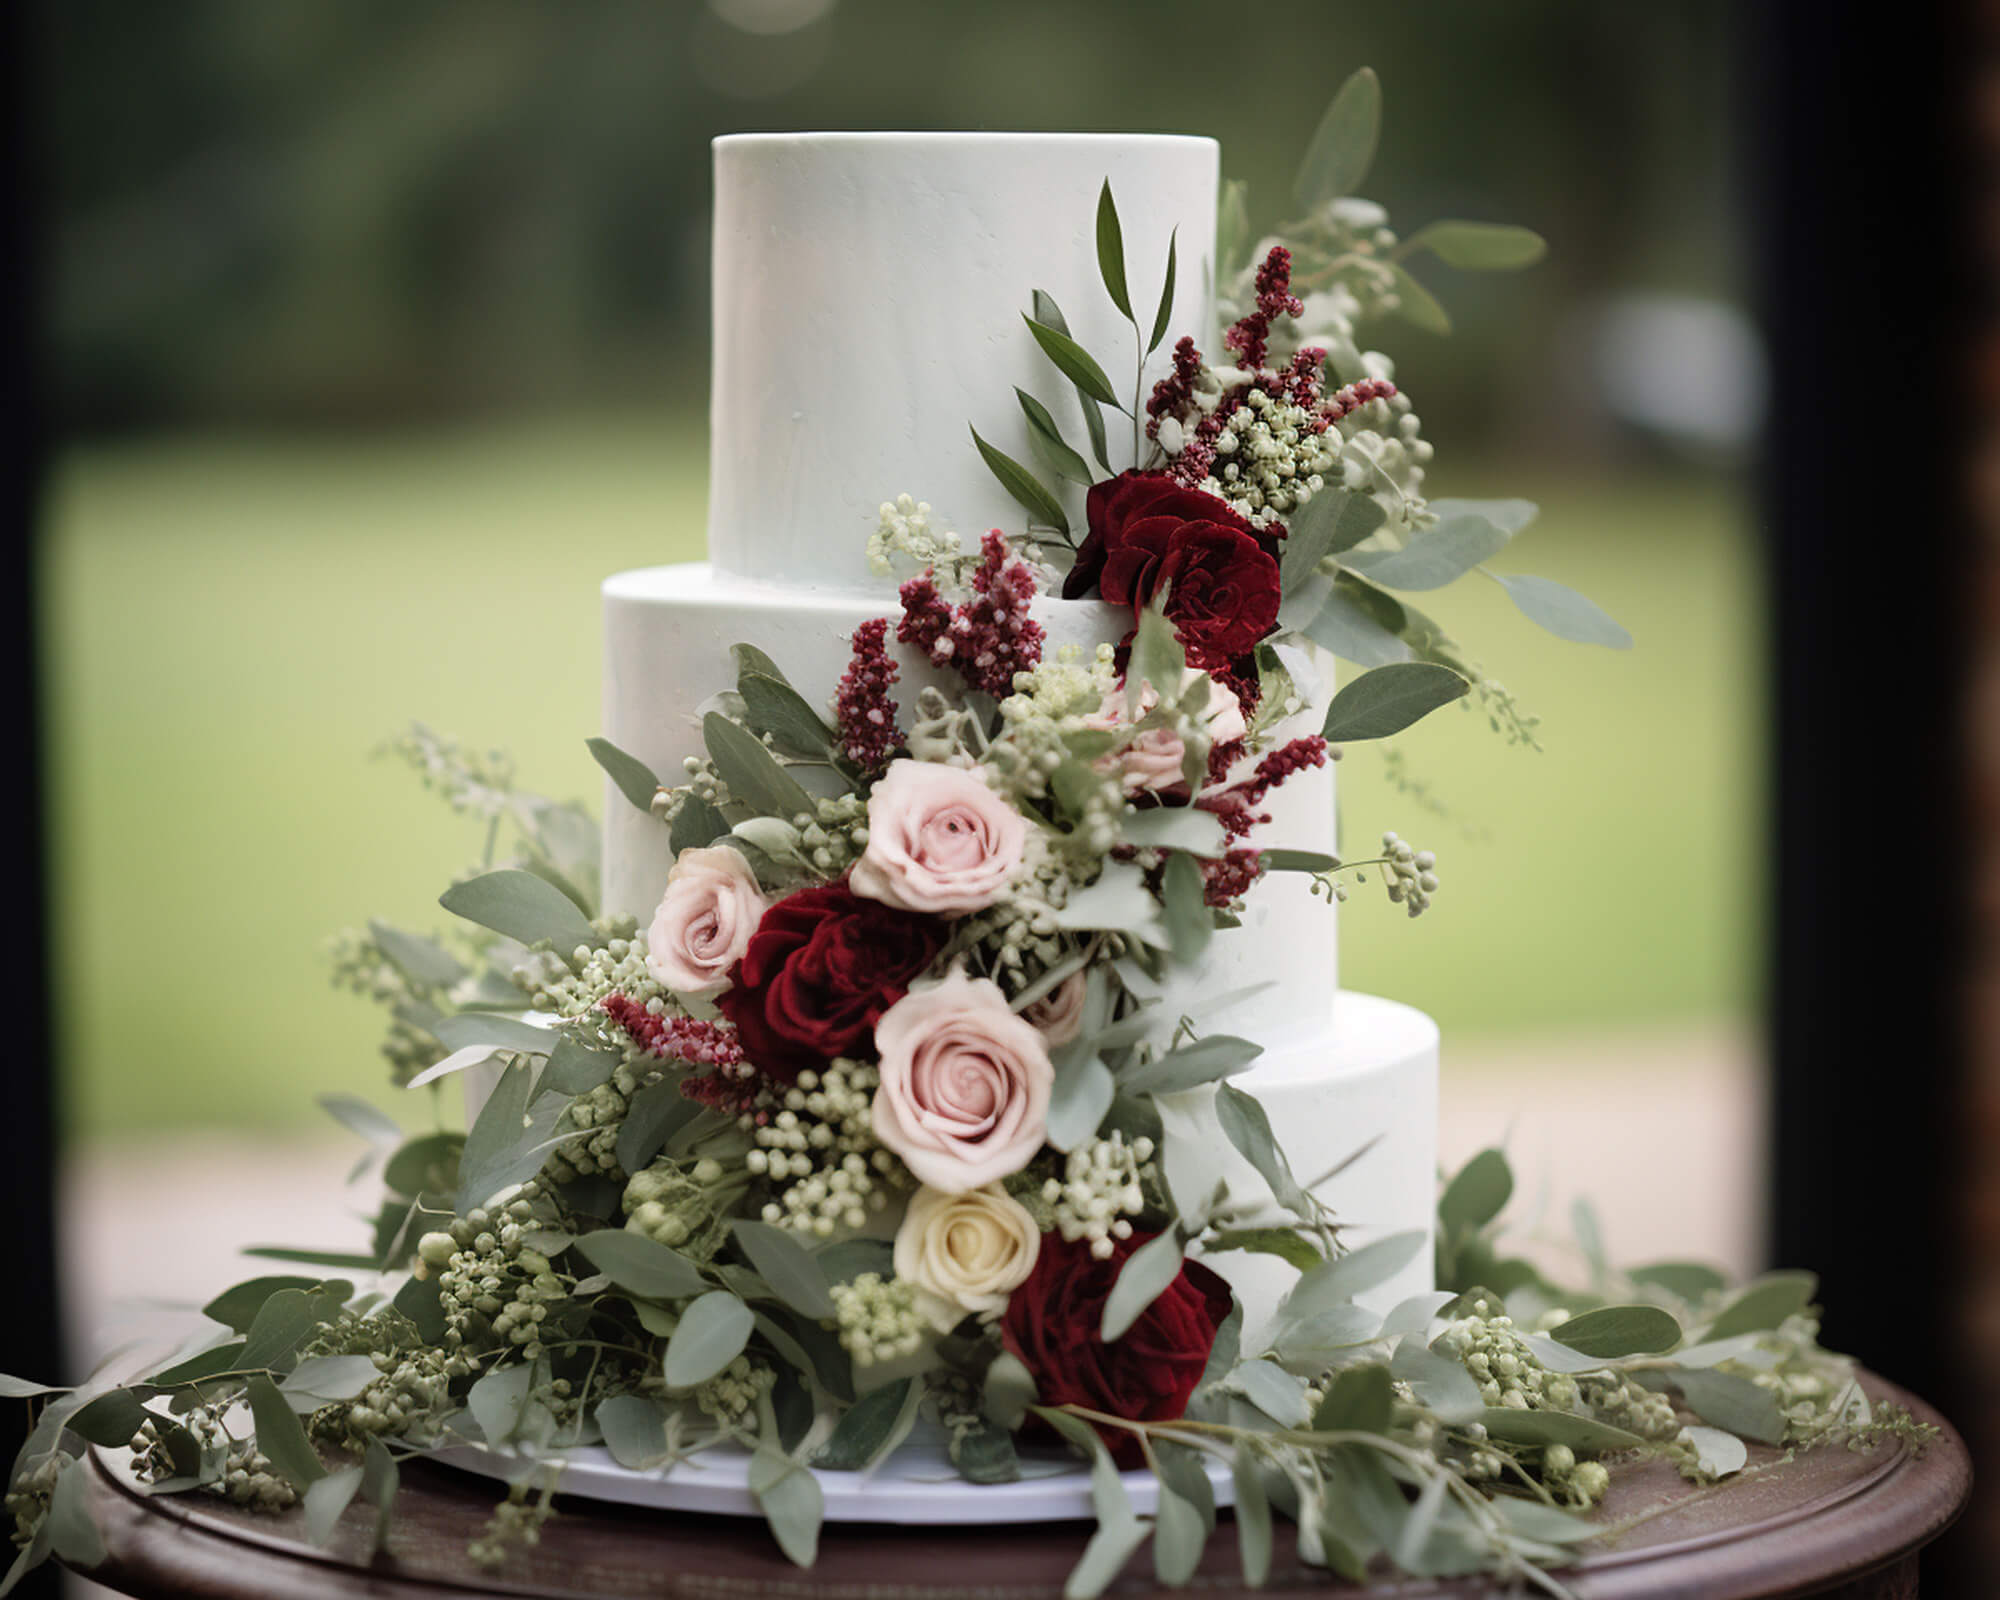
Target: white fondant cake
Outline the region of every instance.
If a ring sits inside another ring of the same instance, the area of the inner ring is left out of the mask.
[[[1129,260],[1161,260],[1174,233],[1180,262],[1173,328],[1208,335],[1217,189],[1217,149],[1210,140],[1162,136],[841,134],[739,136],[717,140],[710,562],[621,573],[605,582],[604,734],[671,782],[700,747],[698,707],[732,680],[731,644],[762,648],[796,685],[833,685],[844,670],[854,627],[897,610],[894,581],[870,574],[862,551],[880,501],[902,491],[924,496],[967,539],[1020,518],[973,448],[967,423],[1009,454],[1027,453],[1010,389],[1027,389],[1078,432],[1073,396],[1039,354],[1021,319],[1032,288],[1052,293],[1083,344],[1100,351],[1132,350],[1132,335],[1096,280],[1089,220],[1107,178],[1117,198]],[[1338,989],[1335,911],[1299,874],[1276,874],[1250,891],[1241,927],[1215,940],[1195,977],[1177,979],[1160,1003],[1164,1018],[1198,1010],[1203,1031],[1245,1033],[1266,1049],[1236,1083],[1259,1097],[1299,1177],[1311,1181],[1366,1145],[1367,1152],[1321,1190],[1359,1241],[1431,1225],[1435,1180],[1436,1028],[1419,1012]],[[664,829],[607,791],[604,908],[643,919],[659,900],[671,861]],[[1332,767],[1303,773],[1273,794],[1257,844],[1331,852],[1335,833]],[[1227,1146],[1176,1144],[1169,1129],[1168,1170],[1179,1194],[1202,1194],[1224,1175],[1238,1197],[1259,1194],[1259,1181]],[[1037,600],[1049,648],[1117,639],[1130,616],[1099,601]],[[1290,1271],[1272,1259],[1231,1253],[1212,1260],[1242,1294],[1253,1333],[1281,1296]],[[1432,1286],[1429,1252],[1366,1299],[1382,1307]],[[930,679],[929,667],[902,652],[902,694]],[[1318,706],[1332,692],[1330,658],[1319,662]],[[1148,384],[1166,368],[1163,351],[1143,373]]]

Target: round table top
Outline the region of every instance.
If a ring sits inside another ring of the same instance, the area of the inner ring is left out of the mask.
[[[565,1498],[533,1548],[516,1548],[500,1571],[485,1575],[465,1555],[496,1503],[493,1483],[426,1462],[406,1462],[387,1551],[368,1562],[375,1512],[357,1499],[325,1549],[307,1543],[299,1511],[269,1518],[200,1494],[147,1498],[95,1457],[89,1463],[89,1506],[103,1533],[108,1559],[89,1576],[130,1595],[218,1600],[368,1596],[381,1600],[427,1600],[469,1594],[605,1600],[662,1594],[828,1596],[873,1600],[1028,1600],[1058,1595],[1090,1532],[1087,1522],[952,1530],[828,1524],[811,1571],[790,1566],[758,1520],[640,1511]],[[1752,1596],[1835,1594],[1845,1600],[1899,1600],[1916,1593],[1915,1554],[1948,1526],[1968,1498],[1972,1473],[1964,1443],[1937,1412],[1893,1384],[1867,1377],[1871,1397],[1903,1405],[1941,1434],[1921,1453],[1890,1439],[1862,1451],[1831,1445],[1791,1457],[1753,1445],[1751,1470],[1705,1490],[1686,1483],[1666,1462],[1645,1462],[1619,1473],[1599,1517],[1622,1531],[1603,1546],[1591,1546],[1560,1577],[1578,1600],[1746,1600]],[[1209,1595],[1241,1588],[1234,1527],[1224,1515],[1194,1581]],[[1493,1592],[1483,1579],[1384,1581],[1371,1592],[1404,1600],[1464,1600]],[[1333,1586],[1331,1575],[1297,1562],[1290,1524],[1281,1521],[1267,1590]],[[1151,1562],[1142,1550],[1112,1592],[1137,1594],[1152,1588]]]

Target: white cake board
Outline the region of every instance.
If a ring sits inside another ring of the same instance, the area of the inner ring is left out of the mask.
[[[824,1498],[824,1517],[830,1522],[957,1526],[1094,1519],[1088,1466],[1073,1457],[1023,1452],[1021,1479],[1007,1484],[976,1485],[959,1478],[939,1439],[912,1439],[867,1472],[814,1471]],[[538,1459],[562,1465],[556,1492],[640,1508],[759,1518],[763,1514],[748,1486],[749,1451],[719,1446],[663,1470],[641,1471],[620,1466],[603,1446],[573,1447]],[[431,1452],[431,1459],[483,1476],[510,1480],[520,1475],[529,1458],[465,1444]],[[1135,1514],[1152,1516],[1158,1505],[1158,1483],[1149,1469],[1121,1474]],[[1218,1506],[1233,1505],[1233,1479],[1226,1463],[1207,1462]]]

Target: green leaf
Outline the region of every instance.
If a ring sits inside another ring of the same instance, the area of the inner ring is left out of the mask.
[[[538,1082],[544,1090],[574,1097],[585,1094],[609,1081],[623,1059],[619,1053],[595,1048],[566,1032],[558,1032]]]
[[[1396,314],[1420,330],[1441,336],[1449,335],[1452,330],[1451,320],[1444,308],[1422,283],[1396,262],[1384,262],[1399,300]]]
[[[1449,1182],[1439,1204],[1439,1221],[1448,1230],[1455,1232],[1477,1231],[1498,1216],[1513,1193],[1513,1175],[1504,1153],[1496,1148],[1489,1148],[1473,1156]]]
[[[1157,903],[1146,887],[1144,872],[1131,862],[1109,861],[1095,882],[1070,892],[1066,904],[1054,914],[1057,928],[1071,931],[1097,929],[1129,931],[1152,926],[1156,935]]]
[[[209,1348],[152,1375],[147,1381],[150,1386],[169,1388],[206,1381],[223,1374],[242,1370],[241,1359],[246,1344],[239,1339]]]
[[[489,1446],[497,1449],[512,1439],[520,1428],[537,1372],[536,1364],[522,1364],[489,1371],[474,1383],[467,1395],[467,1407]]]
[[[917,1387],[914,1379],[906,1378],[866,1393],[844,1412],[829,1438],[814,1458],[814,1466],[825,1470],[860,1471],[873,1463],[887,1448]]]
[[[760,1221],[739,1219],[731,1223],[731,1230],[740,1248],[780,1301],[801,1315],[817,1320],[834,1318],[835,1310],[822,1266],[791,1233]]]
[[[1204,1254],[1211,1255],[1236,1251],[1245,1251],[1272,1255],[1284,1260],[1303,1272],[1317,1267],[1324,1259],[1318,1250],[1294,1230],[1278,1227],[1264,1227],[1226,1230],[1204,1240]]]
[[[1153,1531],[1153,1545],[1156,1577],[1167,1586],[1180,1587],[1190,1581],[1200,1561],[1209,1533],[1198,1507],[1162,1482]]]
[[[1348,78],[1329,103],[1294,180],[1294,198],[1303,212],[1315,213],[1334,200],[1353,194],[1366,176],[1374,157],[1380,132],[1381,96],[1379,80],[1372,69],[1364,67]]]
[[[1430,1240],[1422,1229],[1396,1233],[1349,1251],[1307,1273],[1292,1290],[1284,1305],[1284,1316],[1296,1318],[1346,1304],[1362,1293],[1388,1282],[1426,1251]]]
[[[1218,1086],[1214,1104],[1218,1122],[1229,1141],[1263,1179],[1280,1206],[1300,1217],[1311,1215],[1311,1201],[1294,1176],[1290,1164],[1275,1139],[1264,1108],[1253,1096],[1225,1082]]]
[[[1521,612],[1548,632],[1569,641],[1618,649],[1630,649],[1633,643],[1631,634],[1588,598],[1552,580],[1528,575],[1493,574]]]
[[[1373,583],[1392,590],[1419,592],[1445,587],[1504,549],[1513,533],[1482,515],[1464,514],[1444,518],[1417,534],[1399,549],[1347,553],[1343,564]]]
[[[757,1499],[775,1539],[783,1553],[799,1567],[811,1567],[815,1561],[823,1512],[823,1493],[812,1474],[769,1443],[759,1445],[752,1458],[748,1485]]]
[[[1023,317],[1037,343],[1050,360],[1087,398],[1116,407],[1120,404],[1110,382],[1097,362],[1065,332],[1029,316]]]
[[[1158,349],[1168,332],[1176,284],[1177,270],[1177,239],[1178,225],[1171,231],[1163,286],[1147,348],[1148,356]]]
[[[86,1570],[101,1566],[107,1554],[100,1531],[90,1516],[85,1501],[87,1486],[86,1469],[74,1460],[58,1477],[51,1496],[46,1527],[50,1550],[68,1566]]]
[[[1304,1375],[1321,1373],[1352,1358],[1354,1352],[1381,1339],[1383,1318],[1365,1307],[1343,1302],[1325,1309],[1283,1316],[1271,1335],[1271,1352],[1291,1371]]]
[[[1157,607],[1149,607],[1139,618],[1126,670],[1126,689],[1129,709],[1136,716],[1145,687],[1151,686],[1163,701],[1177,700],[1186,670],[1184,650],[1170,623]]]
[[[1701,1469],[1711,1477],[1722,1478],[1740,1470],[1747,1464],[1748,1453],[1744,1442],[1734,1434],[1712,1427],[1692,1425],[1685,1430],[1688,1442],[1694,1446]]]
[[[1700,1368],[1672,1368],[1655,1375],[1679,1391],[1687,1406],[1706,1422],[1743,1437],[1773,1446],[1783,1443],[1786,1425],[1776,1396],[1744,1377]]]
[[[44,1385],[7,1374],[0,1374],[0,1399],[25,1399],[51,1394],[66,1394],[74,1391],[70,1386]]]
[[[1386,520],[1386,512],[1370,495],[1328,487],[1313,495],[1289,520],[1279,562],[1283,592],[1289,597],[1315,573],[1324,557],[1350,550],[1378,530]]]
[[[1126,843],[1139,847],[1181,851],[1206,858],[1219,857],[1226,847],[1223,825],[1214,813],[1192,806],[1166,805],[1140,811],[1128,811],[1120,820],[1120,830]]]
[[[430,1030],[450,1051],[457,1052],[478,1048],[527,1055],[548,1055],[561,1036],[559,1032],[499,1013],[483,1012],[465,1012],[436,1019]]]
[[[586,741],[590,754],[627,800],[636,808],[650,815],[653,801],[662,785],[649,767],[603,737],[592,737]]]
[[[467,974],[460,962],[433,940],[409,933],[372,919],[368,925],[371,939],[393,965],[417,987],[433,989],[447,988],[459,982]]]
[[[1244,1580],[1251,1588],[1261,1587],[1268,1578],[1272,1556],[1273,1528],[1270,1504],[1251,1446],[1247,1441],[1239,1441],[1232,1467],[1234,1487],[1234,1515]]]
[[[647,1237],[620,1229],[608,1229],[584,1235],[575,1245],[587,1260],[624,1290],[655,1301],[672,1302],[702,1293],[708,1286],[699,1269],[688,1258]]]
[[[1393,1376],[1410,1384],[1415,1399],[1449,1425],[1460,1425],[1480,1421],[1485,1406],[1476,1382],[1459,1362],[1427,1348],[1420,1333],[1402,1338],[1393,1356],[1390,1369]]]
[[[1151,1062],[1125,1073],[1119,1084],[1129,1094],[1172,1093],[1209,1083],[1240,1071],[1264,1052],[1262,1046],[1237,1036],[1212,1034],[1161,1056]]]
[[[1262,864],[1267,872],[1298,871],[1318,874],[1338,867],[1341,863],[1337,856],[1321,852],[1280,847],[1264,851],[1262,855]]]
[[[569,1101],[562,1094],[537,1094],[529,1065],[518,1061],[506,1068],[468,1133],[460,1161],[455,1207],[461,1217],[499,1192],[533,1177],[548,1160],[550,1142]]]
[[[674,854],[678,855],[691,848],[706,847],[729,832],[729,824],[717,808],[697,794],[682,790],[682,800],[670,826],[669,844]]]
[[[408,1279],[396,1292],[391,1302],[395,1309],[411,1320],[421,1338],[427,1343],[436,1344],[442,1340],[446,1327],[446,1321],[442,1306],[442,1289],[440,1280],[434,1275],[424,1280]]]
[[[1384,738],[1399,733],[1430,712],[1467,694],[1471,682],[1453,670],[1430,662],[1415,661],[1387,665],[1364,672],[1337,692],[1329,708],[1322,736],[1330,743],[1345,743]]]
[[[746,673],[754,673],[788,684],[789,680],[771,656],[760,648],[747,642],[740,641],[730,646],[730,655],[735,663],[739,677]]]
[[[1027,468],[986,442],[974,427],[971,433],[981,457],[1009,495],[1029,513],[1031,525],[1055,529],[1066,535],[1069,530],[1068,520],[1058,500]]]
[[[1537,262],[1546,254],[1547,244],[1539,234],[1521,226],[1446,219],[1429,223],[1403,242],[1406,255],[1428,249],[1447,265],[1465,271],[1505,271],[1522,269]]]
[[[623,1123],[619,1130],[614,1152],[618,1165],[630,1174],[640,1173],[658,1155],[672,1133],[701,1115],[705,1108],[680,1092],[680,1079],[670,1078],[643,1088],[631,1097]]]
[[[785,681],[759,672],[740,673],[737,688],[744,701],[746,720],[755,732],[771,734],[780,751],[802,759],[820,759],[837,749],[836,737],[813,707]]]
[[[370,1103],[352,1095],[330,1094],[316,1097],[315,1103],[335,1120],[369,1143],[392,1150],[401,1144],[404,1136],[400,1127],[392,1118]]]
[[[1307,637],[1344,660],[1368,669],[1412,660],[1412,647],[1358,602],[1345,583],[1315,577],[1305,594],[1317,594],[1317,605],[1308,618],[1294,626]]]
[[[281,1290],[312,1292],[324,1289],[338,1292],[343,1300],[351,1293],[352,1285],[342,1281],[292,1276],[268,1276],[247,1280],[222,1292],[202,1308],[202,1315],[241,1334],[246,1334],[269,1299]]]
[[[372,1438],[367,1445],[363,1462],[362,1494],[378,1512],[374,1534],[374,1544],[377,1551],[386,1545],[392,1517],[393,1504],[400,1488],[400,1471],[395,1459],[380,1438]]]
[[[127,1447],[150,1415],[137,1396],[129,1389],[121,1388],[112,1390],[89,1401],[69,1416],[64,1424],[68,1430],[91,1443],[110,1448]]]
[[[1162,912],[1169,946],[1175,961],[1189,966],[1200,958],[1215,931],[1214,915],[1206,900],[1205,882],[1194,855],[1176,850],[1168,856],[1161,878]]]
[[[308,1538],[314,1545],[325,1546],[331,1539],[342,1517],[362,1487],[364,1467],[356,1464],[332,1472],[313,1483],[306,1491],[303,1507],[303,1518]]]
[[[452,886],[439,899],[445,910],[531,947],[546,941],[559,956],[566,956],[578,946],[597,947],[600,939],[568,896],[540,877],[519,869],[506,867]]]
[[[1310,1420],[1302,1381],[1269,1360],[1253,1359],[1241,1363],[1226,1380],[1226,1386],[1240,1395],[1281,1426],[1289,1428],[1302,1427]]]
[[[893,1247],[888,1240],[861,1237],[841,1241],[825,1246],[815,1252],[815,1260],[828,1284],[848,1283],[865,1272],[876,1272],[886,1278],[893,1274]]]
[[[954,1433],[947,1444],[948,1456],[964,1481],[978,1484],[990,1484],[1017,1481],[1021,1476],[1019,1461],[1009,1431],[991,1422],[983,1423]]]
[[[1790,1271],[1770,1274],[1754,1282],[1724,1308],[1702,1336],[1706,1343],[1740,1334],[1775,1329],[1789,1316],[1801,1311],[1810,1305],[1817,1288],[1817,1276],[1807,1272]]]
[[[300,1420],[268,1377],[260,1375],[251,1379],[246,1389],[255,1429],[257,1450],[270,1460],[275,1473],[303,1494],[327,1472],[307,1437]]]
[[[625,1394],[607,1399],[598,1406],[595,1415],[607,1449],[619,1464],[631,1470],[646,1471],[663,1463],[671,1455],[666,1438],[667,1407],[661,1401],[634,1394]]]
[[[304,1358],[279,1384],[280,1391],[295,1410],[309,1413],[324,1406],[354,1399],[381,1376],[370,1357],[365,1355],[330,1355]]]
[[[663,1367],[665,1381],[671,1389],[687,1389],[709,1380],[729,1365],[743,1351],[755,1324],[750,1308],[732,1292],[717,1290],[701,1295],[684,1309],[666,1350]]]
[[[1136,328],[1136,319],[1131,307],[1126,276],[1122,232],[1108,177],[1101,188],[1096,215],[1096,250],[1101,277],[1113,303]]]
[[[1348,1431],[1379,1434],[1387,1432],[1394,1408],[1391,1368],[1378,1362],[1345,1367],[1335,1374],[1312,1418],[1312,1429],[1323,1432]]]
[[[1156,1235],[1127,1258],[1103,1306],[1099,1334],[1106,1345],[1121,1339],[1146,1309],[1180,1277],[1184,1254],[1179,1232],[1170,1228]]]
[[[1504,1407],[1488,1407],[1479,1419],[1492,1438],[1509,1443],[1537,1446],[1560,1444],[1579,1452],[1608,1453],[1644,1447],[1645,1440],[1627,1431],[1580,1415],[1548,1410],[1520,1410]]]
[[[244,1349],[239,1359],[241,1371],[270,1368],[285,1360],[334,1313],[347,1296],[343,1293],[320,1290],[283,1289],[275,1292],[262,1304],[248,1329]]]
[[[1090,1139],[1097,1131],[1117,1094],[1114,1076],[1098,1054],[1080,1043],[1055,1053],[1056,1071],[1047,1118],[1047,1139],[1056,1150],[1071,1151]]]
[[[1727,1285],[1723,1273],[1705,1264],[1690,1262],[1662,1262],[1629,1270],[1627,1275],[1634,1284],[1658,1287],[1685,1301],[1699,1302],[1711,1293],[1720,1292]]]
[[[1015,391],[1028,423],[1030,445],[1039,460],[1056,476],[1085,487],[1095,481],[1089,464],[1065,442],[1053,417],[1041,402],[1017,387]]]
[[[1605,1306],[1572,1317],[1550,1332],[1552,1340],[1584,1355],[1612,1359],[1667,1351],[1679,1344],[1683,1334],[1679,1324],[1671,1314],[1655,1306],[1637,1304]]]
[[[981,1385],[982,1407],[987,1418],[1001,1427],[1011,1429],[1018,1427],[1037,1398],[1036,1381],[1023,1362],[1010,1352],[1004,1350],[989,1363]]]
[[[719,712],[709,712],[703,719],[704,745],[719,774],[736,798],[760,814],[788,820],[802,813],[814,812],[813,802],[800,785],[783,768],[755,735]]]

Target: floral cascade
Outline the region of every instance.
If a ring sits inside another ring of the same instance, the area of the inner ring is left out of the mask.
[[[362,1101],[326,1102],[380,1158],[387,1197],[361,1252],[273,1251],[291,1270],[238,1284],[205,1307],[212,1330],[140,1381],[8,1388],[43,1403],[9,1483],[21,1555],[1,1592],[50,1551],[86,1568],[102,1553],[70,1465],[86,1444],[127,1450],[151,1482],[301,1516],[322,1541],[359,1495],[387,1541],[401,1459],[459,1441],[537,1459],[470,1554],[497,1565],[549,1517],[563,1448],[596,1443],[639,1471],[722,1446],[752,1451],[750,1482],[786,1555],[814,1559],[824,1472],[867,1468],[929,1416],[973,1484],[1016,1478],[1024,1451],[1071,1448],[1091,1458],[1098,1520],[1069,1592],[1097,1593],[1150,1538],[1160,1579],[1186,1582],[1217,1519],[1210,1468],[1232,1479],[1246,1579],[1270,1570],[1272,1509],[1296,1520],[1300,1555],[1342,1573],[1498,1571],[1551,1587],[1624,1457],[1662,1455],[1703,1480],[1742,1470],[1748,1449],[1907,1427],[1871,1413],[1846,1364],[1816,1347],[1810,1279],[1780,1274],[1732,1295],[1713,1274],[1671,1265],[1564,1290],[1494,1248],[1507,1167],[1490,1151],[1451,1181],[1440,1204],[1439,1289],[1382,1313],[1356,1304],[1428,1247],[1421,1232],[1345,1249],[1336,1218],[1291,1168],[1257,1100],[1230,1083],[1260,1048],[1161,1007],[1162,980],[1228,934],[1265,874],[1306,873],[1332,899],[1369,872],[1413,916],[1438,892],[1436,860],[1392,834],[1362,862],[1260,844],[1268,797],[1291,780],[1470,694],[1514,738],[1533,726],[1432,622],[1398,597],[1484,566],[1528,520],[1523,503],[1424,500],[1426,444],[1385,360],[1352,342],[1361,314],[1415,301],[1401,246],[1347,193],[1373,147],[1372,76],[1344,88],[1300,179],[1308,218],[1243,266],[1221,366],[1181,338],[1166,376],[1125,405],[1043,295],[1028,330],[1081,407],[1093,468],[1040,402],[1021,394],[1029,445],[1053,484],[975,435],[975,445],[1029,519],[966,550],[908,495],[885,503],[869,555],[902,579],[897,610],[858,627],[841,681],[802,688],[748,643],[675,784],[601,739],[590,748],[626,798],[667,832],[674,864],[646,926],[597,913],[594,825],[579,810],[516,792],[508,769],[418,729],[399,751],[486,832],[487,858],[441,898],[464,926],[442,941],[375,924],[339,948],[340,981],[388,1004],[394,1080],[421,1089],[475,1071],[495,1079],[468,1131],[414,1136]],[[1259,1174],[1260,1194],[1174,1193],[1164,1157],[1170,1099]],[[1213,1258],[1249,1250],[1289,1262],[1298,1280],[1255,1342]],[[1559,585],[1492,574],[1542,626],[1589,643],[1623,643],[1615,623]],[[1096,221],[1103,282],[1148,355],[1164,343],[1175,261],[1148,337],[1132,313],[1117,211],[1107,184]],[[1105,603],[1118,637],[1051,651],[1035,608],[1053,589]],[[1456,265],[1520,264],[1532,234],[1440,223],[1429,247]],[[1158,1516],[1135,1516],[1115,1464],[1159,1474]],[[1134,459],[1114,470],[1103,407],[1131,421]],[[1365,668],[1329,698],[1330,654]]]

